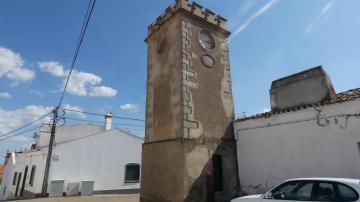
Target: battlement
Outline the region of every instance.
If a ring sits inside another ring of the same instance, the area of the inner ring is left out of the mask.
[[[168,19],[172,17],[176,12],[181,10],[187,12],[191,13],[191,14],[199,17],[214,25],[219,27],[225,30],[227,30],[227,20],[221,16],[216,14],[210,10],[206,8],[204,8],[200,5],[194,1],[190,4],[187,0],[176,0],[176,3],[173,4],[168,7],[163,14],[158,17],[153,23],[149,25],[148,30],[148,34],[149,36],[155,31],[159,29],[161,25],[165,23]]]

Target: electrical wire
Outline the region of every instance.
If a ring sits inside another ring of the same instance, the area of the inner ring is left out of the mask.
[[[88,120],[84,119],[80,119],[74,118],[64,117],[65,120],[70,120],[84,122],[95,123],[99,124],[103,124],[103,122],[97,121]],[[137,124],[133,124],[119,123],[113,122],[111,123],[117,126],[119,125],[119,126],[123,125],[124,126],[129,126],[140,127],[144,127],[144,125]]]
[[[84,21],[83,24],[78,41],[72,61],[69,73],[66,80],[62,94],[60,98],[60,100],[57,106],[60,108],[66,91],[69,81],[75,65],[80,49],[86,32],[91,16],[93,12],[94,7],[96,2],[96,0],[90,0],[89,3],[87,11],[85,15]]]
[[[27,127],[37,122],[46,117],[53,112],[49,112],[49,113],[29,123],[23,126],[16,129],[5,134],[0,135],[0,137],[2,137],[7,136],[11,134]]]
[[[69,111],[79,113],[91,115],[100,116],[104,117],[104,115],[102,114],[92,112],[88,112],[76,110],[70,109],[64,109],[64,111]],[[139,121],[143,122],[146,120],[140,119],[127,117],[113,116],[112,114],[112,118],[114,118],[126,120]]]
[[[41,124],[40,126],[35,127],[25,131],[23,131],[20,133],[18,133],[14,135],[10,136],[0,139],[0,142],[2,142],[2,141],[10,139],[23,134],[34,130],[37,129],[41,128]]]

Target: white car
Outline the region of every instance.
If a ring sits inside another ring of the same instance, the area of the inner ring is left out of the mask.
[[[259,195],[253,195],[237,198],[230,201],[233,202],[276,202],[283,201],[281,202],[292,201],[314,201],[338,202],[342,201],[353,202],[360,202],[359,196],[360,190],[360,179],[353,179],[331,178],[298,178],[286,181],[265,194]]]

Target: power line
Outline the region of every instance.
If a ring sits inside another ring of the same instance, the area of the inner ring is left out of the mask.
[[[77,57],[79,53],[84,37],[90,20],[92,14],[96,1],[97,0],[90,0],[83,24],[78,41],[72,61],[69,73],[66,81],[64,87],[60,100],[58,105],[59,109],[61,105],[67,88],[70,77],[74,68],[75,62],[76,64]]]
[[[103,124],[103,122],[99,121],[94,121],[85,119],[81,119],[73,118],[64,117],[65,120],[71,120],[76,121],[87,122],[94,123]],[[136,124],[132,124],[120,123],[112,122],[113,124],[117,126],[117,125],[121,126],[119,125],[127,126],[142,127],[144,127],[144,125]]]
[[[105,115],[101,114],[92,112],[88,112],[76,110],[70,109],[64,109],[64,111],[69,111],[79,113],[91,115],[100,116],[104,117],[103,116]],[[112,118],[114,118],[126,120],[139,121],[143,122],[146,120],[140,119],[127,117],[113,116],[112,114]]]
[[[0,135],[0,137],[2,137],[7,136],[11,134],[27,127],[39,121],[44,118],[50,114],[52,113],[50,111],[49,113],[29,123],[21,127],[9,132],[5,134]]]
[[[20,133],[18,133],[14,135],[0,139],[0,143],[1,142],[5,140],[13,138],[17,136],[19,136],[23,134],[34,130],[37,129],[41,128],[41,124],[40,126],[35,127],[28,130],[24,131]]]
[[[78,41],[72,61],[69,73],[68,74],[64,87],[63,91],[61,95],[60,100],[57,106],[53,112],[54,113],[53,122],[51,129],[51,133],[49,142],[47,159],[46,160],[45,170],[44,175],[41,193],[42,198],[47,196],[48,181],[50,168],[51,164],[51,160],[54,141],[55,140],[56,124],[58,120],[58,111],[61,106],[67,87],[73,70],[80,50],[86,31],[93,11],[96,1],[97,0],[89,0],[88,8],[87,9],[82,27]]]

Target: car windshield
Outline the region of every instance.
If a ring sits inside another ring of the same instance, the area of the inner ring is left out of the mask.
[[[273,199],[284,200],[299,200],[304,201],[311,200],[313,186],[313,182],[303,181],[294,181],[290,182],[287,182],[274,189],[268,197]]]

